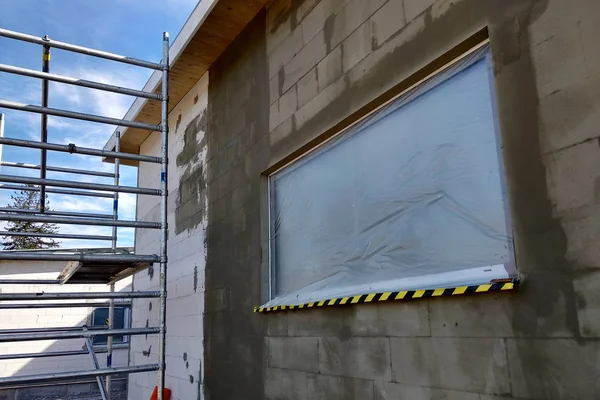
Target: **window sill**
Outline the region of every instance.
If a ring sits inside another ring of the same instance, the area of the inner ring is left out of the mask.
[[[394,292],[373,293],[358,295],[350,297],[325,299],[304,304],[299,304],[281,305],[270,307],[255,307],[254,312],[261,313],[283,311],[290,311],[311,308],[333,306],[340,306],[364,303],[371,303],[387,301],[405,301],[432,297],[451,296],[499,291],[513,290],[519,283],[519,279],[514,279],[510,281],[469,286],[420,290],[413,290]]]

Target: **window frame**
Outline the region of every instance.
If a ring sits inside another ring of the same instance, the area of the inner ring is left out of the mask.
[[[340,129],[313,147],[289,160],[283,164],[265,174],[266,182],[266,204],[267,221],[266,244],[268,256],[265,264],[268,278],[265,283],[269,286],[266,291],[268,295],[267,302],[276,299],[277,283],[277,266],[275,265],[276,249],[273,243],[274,239],[273,224],[274,203],[273,199],[274,193],[272,181],[277,174],[294,164],[312,156],[331,143],[347,133],[358,124],[392,103],[405,96],[409,96],[413,91],[418,90],[445,72],[464,63],[471,65],[483,59],[488,63],[489,67],[493,69],[493,58],[489,38],[477,44],[445,64],[425,76],[398,93],[362,115],[354,121]],[[503,211],[505,217],[506,231],[510,235],[508,243],[510,259],[504,265],[510,275],[514,277],[513,281],[518,281],[518,271],[516,265],[516,260],[513,225],[510,209],[510,203],[506,178],[506,172],[502,150],[502,140],[499,122],[495,82],[493,74],[489,74],[490,94],[494,133],[497,151],[497,158],[499,165],[499,178],[501,187]],[[470,57],[479,54],[473,61],[468,61]]]
[[[123,329],[129,329],[131,326],[131,322],[132,308],[130,304],[120,304],[114,306],[115,310],[119,308],[123,308],[124,312],[123,319],[124,317],[123,325]],[[108,306],[106,307],[95,307],[90,314],[90,322],[89,326],[91,327],[108,326],[106,325],[94,325],[95,315],[98,310],[102,310],[106,309],[108,312],[109,308]],[[122,341],[116,341],[113,335],[113,345],[119,346],[128,345],[129,343],[129,335],[122,335],[123,339]],[[94,336],[92,339],[93,346],[107,346],[107,343],[97,343],[96,340],[102,337],[98,336]],[[107,341],[108,337],[105,337]]]

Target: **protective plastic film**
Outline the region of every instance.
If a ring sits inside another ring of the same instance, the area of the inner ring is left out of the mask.
[[[306,302],[378,292],[451,287],[480,284],[515,276],[510,223],[507,213],[499,139],[496,129],[492,82],[488,49],[484,48],[376,112],[317,150],[270,177],[271,273],[272,300],[263,306],[302,304]]]

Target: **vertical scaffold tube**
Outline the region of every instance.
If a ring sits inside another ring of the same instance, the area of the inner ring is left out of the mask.
[[[42,61],[42,72],[49,73],[50,69],[50,46],[44,44],[43,48]],[[47,114],[41,114],[41,130],[40,141],[43,143],[47,143],[48,132],[47,128],[48,124],[48,118]],[[41,107],[48,107],[49,89],[49,81],[46,79],[42,79],[42,98]],[[40,178],[45,180],[46,176],[47,156],[47,151],[42,148],[40,156]],[[40,190],[39,209],[44,214],[46,205],[46,185],[40,185]],[[42,39],[45,41],[50,41],[49,37],[47,35]]]
[[[109,336],[107,339],[107,349],[106,364],[107,368],[112,368],[113,341],[113,337]],[[114,312],[115,304],[114,299],[109,299],[109,312],[108,321],[109,329],[114,329]],[[120,159],[115,158],[114,163],[114,185],[119,187],[120,175]],[[115,191],[113,198],[113,220],[118,220],[118,207],[119,193]],[[117,239],[118,229],[115,225],[112,229],[112,251],[116,254],[117,246]],[[106,375],[106,389],[108,397],[108,400],[111,398],[112,375]],[[120,151],[120,132],[116,131],[115,136],[116,140],[115,149],[116,153]],[[114,293],[115,287],[115,283],[110,283],[110,291]]]
[[[161,224],[160,247],[160,307],[159,326],[160,330],[159,337],[159,353],[158,355],[160,368],[158,374],[158,400],[164,400],[166,357],[166,312],[167,290],[167,235],[168,231],[167,220],[168,173],[168,86],[169,64],[169,36],[167,32],[163,32],[162,85],[162,94],[163,98],[162,102],[161,123],[161,155],[162,159],[161,170]]]

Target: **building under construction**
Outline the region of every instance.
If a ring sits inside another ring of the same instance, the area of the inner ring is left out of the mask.
[[[46,258],[71,263],[63,276],[103,272],[106,284],[133,272],[131,293],[91,293],[95,302],[131,298],[130,329],[56,332],[5,332],[0,340],[128,335],[129,365],[77,372],[82,377],[128,373],[128,399],[148,400],[156,386],[166,385],[173,399],[241,400],[392,399],[530,400],[595,399],[600,398],[600,262],[600,196],[596,190],[600,177],[600,56],[595,33],[600,22],[600,3],[595,0],[206,0],[199,2],[159,66],[4,31],[4,35],[157,68],[122,120],[93,119],[118,125],[102,151],[64,144],[36,143],[39,149],[84,153],[138,166],[138,187],[78,185],[50,180],[2,176],[5,184],[33,183],[40,190],[130,191],[137,194],[137,222],[86,216],[2,213],[5,218],[31,218],[137,227],[133,253],[91,254],[44,253]],[[2,292],[1,301],[58,301],[58,295]],[[1,100],[0,106],[69,117],[91,117]],[[29,384],[65,376],[15,376],[2,377],[0,385]],[[31,71],[18,71],[37,78],[92,85]],[[4,138],[2,144],[34,146],[33,142]],[[2,253],[2,257],[25,257],[20,253]]]

